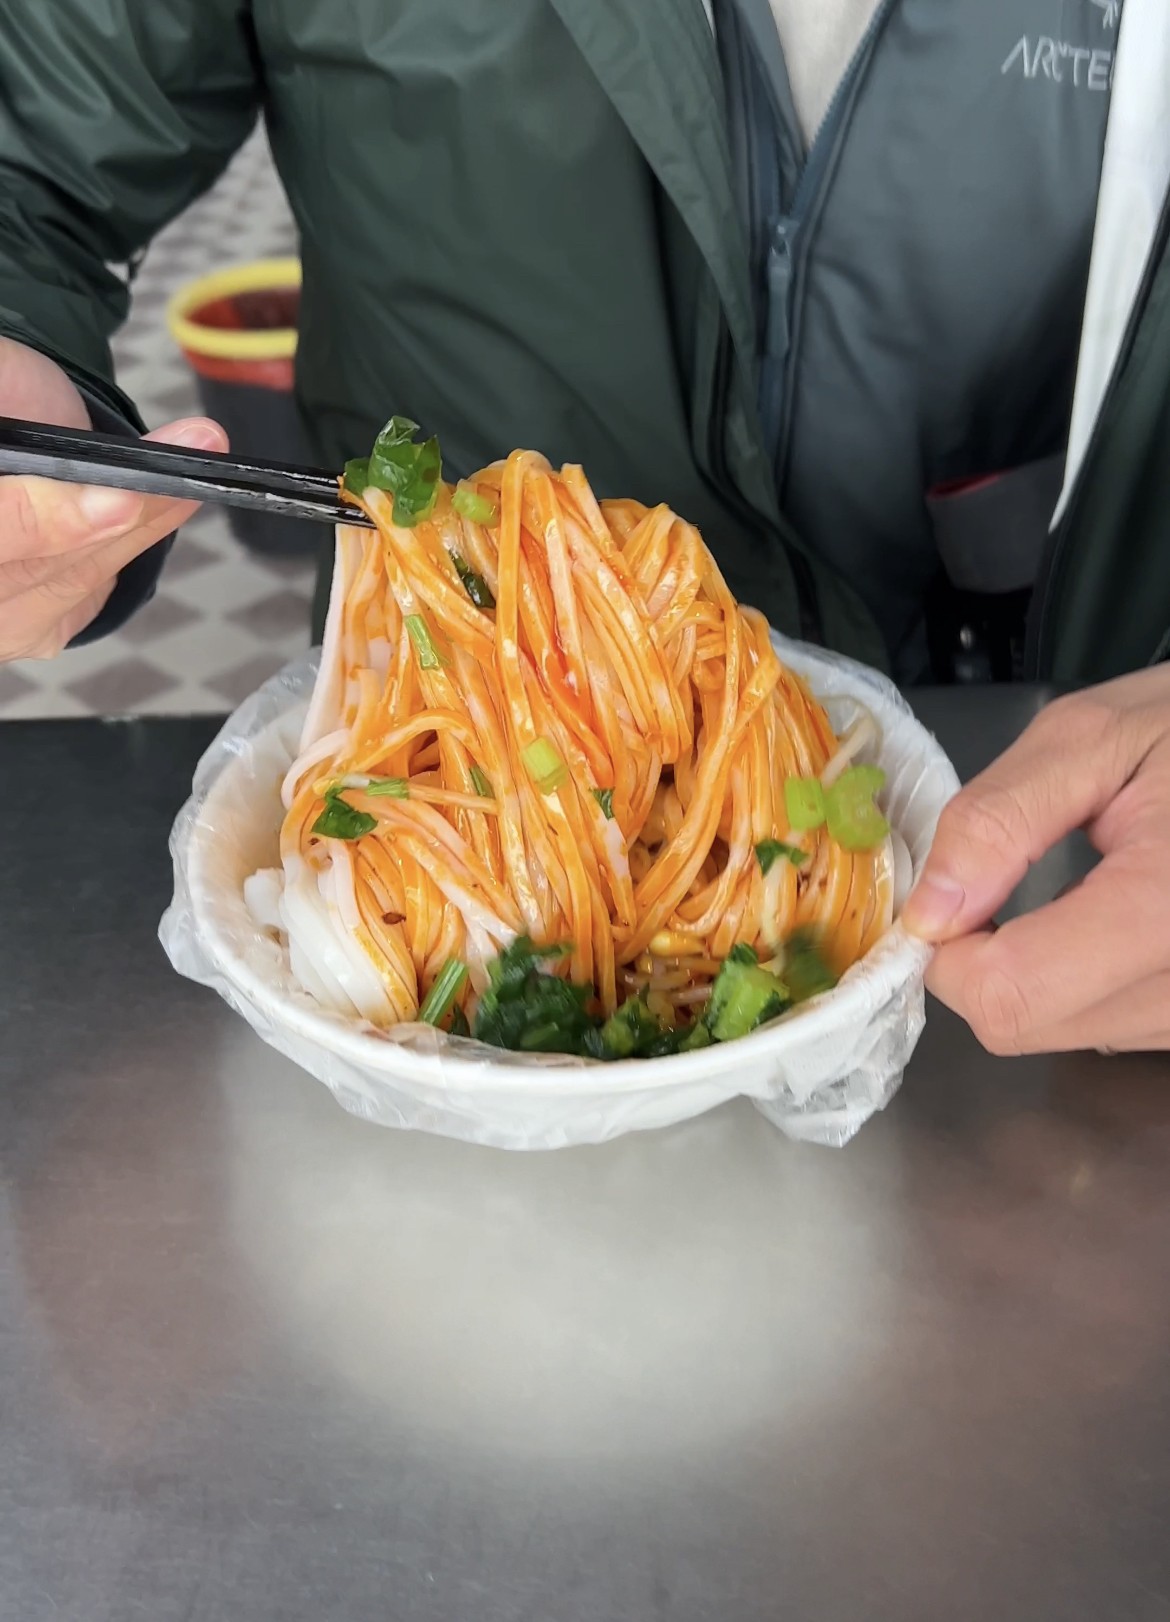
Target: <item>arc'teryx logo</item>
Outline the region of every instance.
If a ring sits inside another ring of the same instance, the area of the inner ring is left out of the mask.
[[[1114,59],[1113,41],[1102,41],[1100,45],[1078,44],[1048,36],[1021,36],[1001,66],[1001,75],[1017,73],[1029,80],[1040,78],[1078,90],[1101,93],[1108,92],[1112,83]],[[1103,31],[1115,31],[1120,20],[1122,0],[1091,0]],[[1089,19],[1094,12],[1084,11],[1081,19]]]

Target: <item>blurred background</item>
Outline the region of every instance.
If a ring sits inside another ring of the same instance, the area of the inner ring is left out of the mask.
[[[310,526],[296,525],[289,545],[269,544],[262,550],[245,545],[222,510],[204,510],[180,532],[155,598],[119,633],[50,661],[24,661],[0,667],[0,718],[227,711],[309,644],[309,620],[315,565],[300,534]],[[150,426],[206,410],[194,372],[167,329],[167,301],[182,287],[216,269],[297,254],[296,232],[261,129],[256,131],[213,190],[155,240],[135,277],[130,317],[113,344],[118,379]],[[282,451],[257,444],[240,444],[239,451],[280,456]],[[283,455],[297,461],[299,448],[292,444]]]

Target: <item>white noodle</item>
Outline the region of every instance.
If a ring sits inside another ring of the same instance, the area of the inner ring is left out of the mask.
[[[310,748],[326,732],[335,730],[341,718],[341,696],[343,681],[341,638],[343,610],[362,550],[362,533],[351,526],[339,526],[329,604],[319,670],[300,740],[300,753]]]
[[[870,747],[878,744],[880,736],[876,721],[865,711],[850,725],[840,739],[836,750],[822,771],[820,780],[823,788],[829,788],[855,759]]]
[[[338,729],[322,738],[292,764],[282,781],[281,796],[286,810],[291,808],[298,787],[310,768],[325,759],[330,758],[345,744],[349,735],[347,729]]]

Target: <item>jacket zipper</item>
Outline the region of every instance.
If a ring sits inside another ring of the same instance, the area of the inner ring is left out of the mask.
[[[710,415],[708,450],[711,469],[718,485],[744,518],[758,525],[761,515],[740,496],[726,459],[725,426],[733,369],[733,345],[726,322],[721,317],[712,382],[713,409]],[[799,634],[803,640],[820,646],[824,640],[814,574],[809,561],[797,547],[787,545],[778,537],[789,564],[796,590]],[[743,143],[746,188],[752,219],[762,219],[768,207],[764,179],[758,161],[755,141],[747,138]],[[736,27],[733,37],[737,51],[741,99],[733,114],[746,123],[756,117],[756,108],[748,104],[753,78],[741,24]],[[769,321],[773,306],[769,304]]]
[[[1051,602],[1054,580],[1064,563],[1072,521],[1083,499],[1087,473],[1102,436],[1104,423],[1116,395],[1146,309],[1153,284],[1170,240],[1170,192],[1169,188],[1164,198],[1143,274],[1095,421],[1061,519],[1049,535],[1028,610],[1025,643],[1024,680],[1040,680],[1049,652]]]
[[[818,194],[835,147],[842,117],[862,68],[896,0],[881,0],[854,52],[812,140],[787,213],[774,225],[766,259],[767,311],[762,345],[759,408],[766,444],[771,448],[778,495],[786,460],[792,393],[789,359],[794,327],[792,297],[798,234]],[[731,371],[730,340],[725,324],[721,326],[714,381],[717,410],[713,412],[710,451],[712,468],[724,488],[735,489],[728,470],[722,436]],[[810,560],[795,547],[785,547],[796,585],[802,638],[819,644],[825,641]],[[763,179],[754,157],[754,141],[746,140],[747,184],[755,219],[761,218],[767,207]],[[750,117],[751,108],[739,108],[737,116]],[[740,80],[746,84],[751,76],[743,70]]]
[[[775,463],[778,493],[782,496],[787,474],[795,387],[792,360],[799,329],[799,314],[793,307],[793,291],[803,230],[815,205],[819,202],[825,177],[837,149],[844,116],[876,40],[892,11],[896,0],[880,0],[814,134],[787,213],[775,225],[768,256],[767,275],[769,305],[765,350],[768,380],[767,397],[762,403],[762,415],[775,424]]]
[[[726,323],[721,314],[712,387],[714,407],[710,414],[708,451],[712,473],[717,487],[740,515],[751,524],[759,525],[761,514],[740,496],[727,462],[724,436],[732,370],[732,343]],[[823,645],[824,635],[813,572],[809,560],[797,547],[787,545],[778,537],[791,570],[796,592],[800,639],[810,644]]]

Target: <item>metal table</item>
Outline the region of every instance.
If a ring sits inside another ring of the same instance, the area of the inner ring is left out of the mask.
[[[1110,1622],[1170,1617],[1170,1065],[1160,1059],[992,1061],[937,1007],[901,1094],[844,1152],[793,1147],[748,1107],[732,1106],[673,1131],[555,1155],[511,1155],[372,1128],[342,1114],[323,1088],[270,1052],[212,995],[174,977],[154,939],[170,880],[165,837],[210,724],[149,721],[11,725],[0,729],[0,1015],[0,1615],[8,1622],[607,1622],[625,1619]],[[922,713],[968,771],[1019,731],[1040,694],[963,692],[921,696]],[[1053,890],[1075,851],[1034,881]]]

